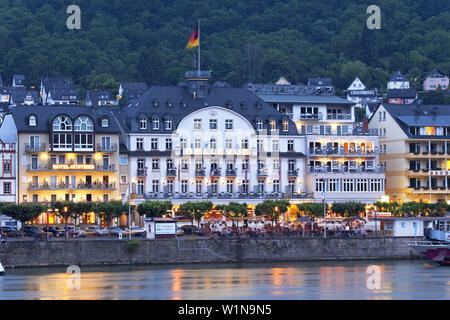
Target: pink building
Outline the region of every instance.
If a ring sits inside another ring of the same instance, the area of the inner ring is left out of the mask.
[[[440,86],[442,90],[444,90],[448,88],[449,84],[449,77],[443,73],[438,70],[435,70],[429,74],[424,78],[423,85],[423,89],[426,91],[431,91],[435,90]]]

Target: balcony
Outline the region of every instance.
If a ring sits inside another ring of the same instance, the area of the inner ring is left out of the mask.
[[[211,170],[211,176],[220,177],[221,175],[221,170],[219,169],[215,169],[217,170]]]
[[[45,143],[39,144],[27,144],[29,143],[25,144],[25,152],[29,153],[32,152],[46,152],[46,145]]]
[[[236,177],[237,173],[236,170],[232,169],[227,169],[226,172],[226,176],[229,177]]]
[[[334,167],[316,167],[308,166],[308,172],[311,173],[346,173],[344,174],[351,173],[361,173],[376,174],[380,174],[385,172],[385,167],[381,166],[375,168],[371,168],[359,166],[351,167],[346,166]]]
[[[378,148],[368,149],[363,149],[359,148],[355,149],[346,149],[342,147],[338,148],[333,147],[331,148],[309,148],[309,151],[310,155],[321,156],[321,155],[330,156],[348,156],[352,157],[357,156],[368,156],[366,157],[372,156],[374,157],[379,154],[379,150]]]
[[[322,120],[323,117],[321,113],[317,114],[300,114],[300,120]]]
[[[176,169],[167,169],[166,172],[166,176],[169,177],[175,177],[176,175]]]
[[[110,153],[112,153],[117,152],[118,148],[117,144],[97,144],[97,152]]]
[[[351,120],[351,114],[328,114],[327,116],[327,120]]]
[[[292,170],[288,170],[288,177],[298,177],[299,174],[298,169],[290,169]]]
[[[137,172],[137,176],[139,177],[143,177],[147,175],[147,169],[143,169],[139,168],[135,171]]]
[[[116,183],[106,184],[99,181],[90,184],[82,183],[76,184],[78,185],[60,183],[62,184],[51,184],[45,183],[41,185],[37,184],[29,183],[28,190],[31,191],[35,191],[58,190],[107,190],[109,191],[116,190]]]
[[[268,175],[268,173],[267,169],[261,169],[257,170],[257,176],[260,177],[267,177]]]
[[[301,193],[297,193],[265,192],[235,192],[231,193],[225,192],[200,192],[202,193],[192,192],[183,193],[175,192],[170,193],[168,192],[160,192],[156,193],[147,193],[139,195],[137,198],[150,199],[233,199],[237,200],[244,199],[300,199],[313,198],[312,194]]]
[[[88,164],[77,164],[73,163],[63,164],[56,164],[49,163],[45,164],[36,165],[30,164],[27,167],[27,172],[43,172],[47,171],[54,172],[62,172],[66,171],[75,172],[93,172],[97,171],[102,172],[116,172],[115,164],[110,165],[96,164],[98,163]]]
[[[199,170],[196,170],[195,173],[195,177],[205,177],[205,170],[203,169]]]

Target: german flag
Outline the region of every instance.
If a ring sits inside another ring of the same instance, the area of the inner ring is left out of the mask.
[[[199,32],[198,25],[197,27],[190,37],[190,38],[186,46],[186,48],[191,49],[199,46]]]

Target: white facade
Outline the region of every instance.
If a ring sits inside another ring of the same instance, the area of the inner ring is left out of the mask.
[[[153,198],[173,197],[175,204],[180,198],[209,199],[244,199],[246,194],[260,194],[253,196],[263,198],[267,194],[292,194],[304,192],[303,177],[305,166],[304,158],[298,156],[298,152],[303,152],[305,148],[305,139],[301,136],[278,135],[275,131],[268,135],[257,135],[255,130],[247,119],[234,111],[217,106],[203,108],[193,112],[182,119],[173,134],[128,133],[127,142],[130,153],[130,166],[133,193]],[[155,125],[149,118],[147,125]],[[153,152],[155,156],[148,156],[148,152]],[[167,123],[159,123],[161,127]]]
[[[349,91],[352,90],[364,90],[367,88],[357,76],[352,83],[350,85],[347,90]]]
[[[16,199],[16,143],[12,143],[4,142],[0,139],[0,202],[7,202],[14,203]]]

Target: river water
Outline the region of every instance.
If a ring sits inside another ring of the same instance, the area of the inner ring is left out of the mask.
[[[423,260],[419,261],[364,261],[243,264],[213,264],[170,266],[140,266],[82,267],[79,279],[66,273],[66,268],[42,268],[7,270],[7,275],[0,278],[0,299],[192,299],[346,299],[450,299],[450,268],[439,266]]]

